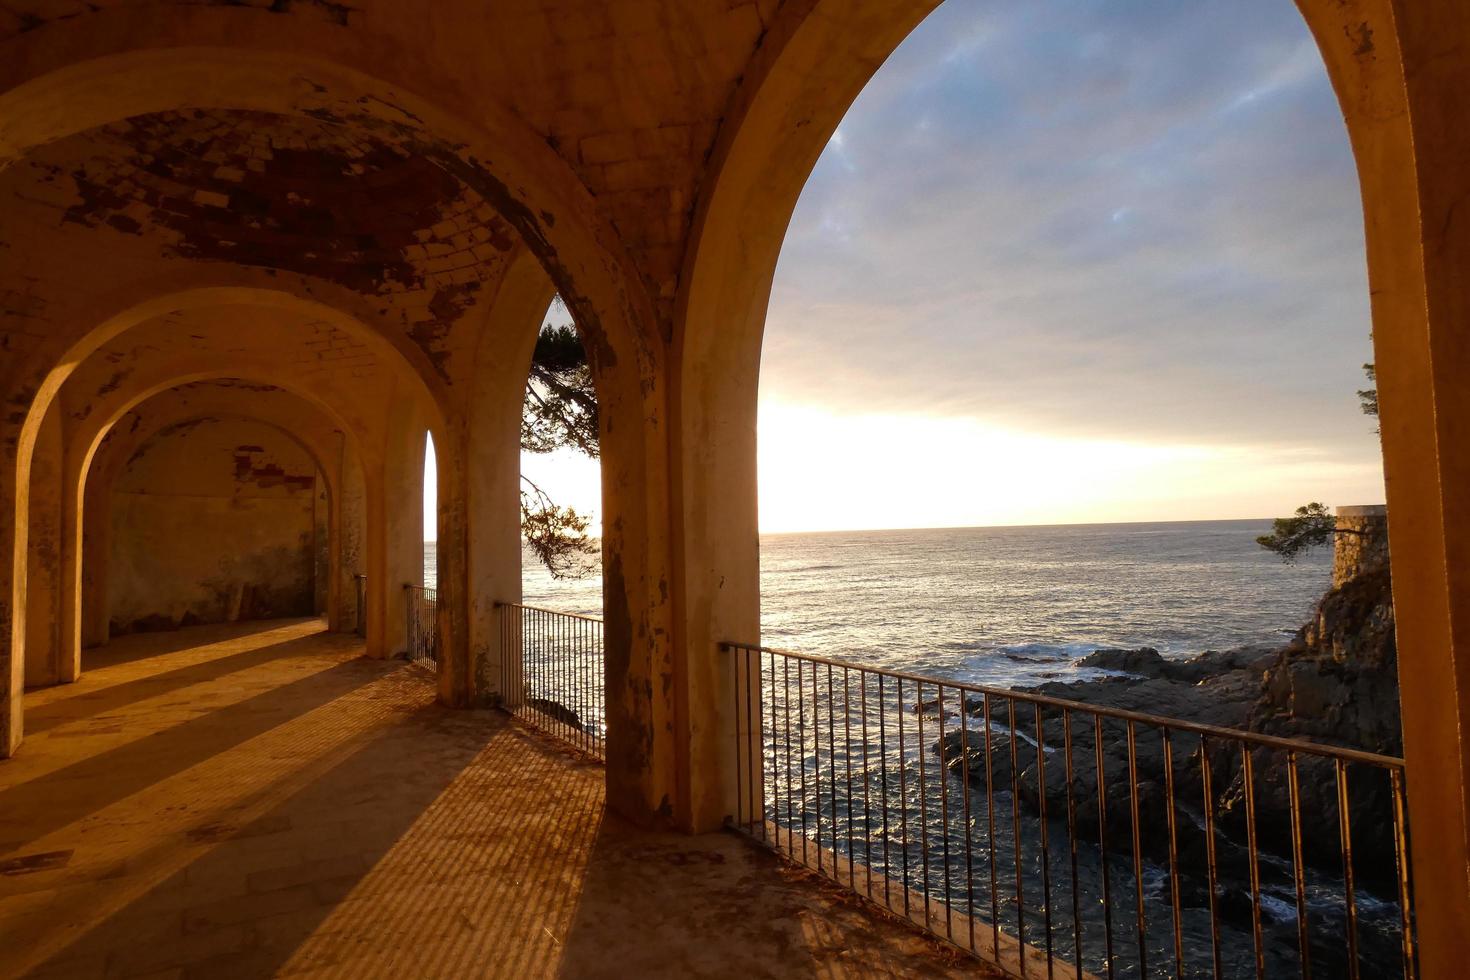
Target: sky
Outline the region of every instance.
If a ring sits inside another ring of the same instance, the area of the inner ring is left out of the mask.
[[[1315,499],[1338,505],[1382,502],[1382,474],[1374,426],[1356,408],[1364,362],[1372,359],[1360,197],[1344,125],[1316,46],[1289,0],[1232,0],[1231,4],[1166,0],[947,0],[883,65],[844,118],[812,174],[791,222],[775,279],[763,348],[759,437],[761,527],[774,531],[1268,517]],[[597,512],[597,464],[554,455],[523,460],[526,473],[573,506]]]

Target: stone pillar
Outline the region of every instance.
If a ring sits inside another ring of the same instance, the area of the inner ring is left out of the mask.
[[[1422,976],[1453,978],[1464,972],[1466,923],[1470,921],[1470,527],[1463,518],[1463,499],[1470,485],[1470,352],[1465,326],[1470,320],[1470,221],[1464,220],[1464,203],[1470,196],[1470,126],[1466,126],[1464,93],[1470,90],[1470,51],[1456,41],[1470,35],[1470,7],[1460,3],[1426,3],[1415,0],[1298,0],[1322,50],[1346,120],[1359,170],[1364,210],[1390,540],[1416,920]]]
[[[339,555],[340,542],[337,506],[324,472],[319,467],[315,474],[315,489],[313,505],[313,582],[314,604],[316,613],[325,617],[329,631],[340,631],[342,608],[340,588]]]
[[[110,640],[108,593],[108,565],[110,546],[111,517],[110,470],[94,465],[89,472],[83,492],[83,503],[81,537],[81,644],[83,648],[103,646]]]
[[[57,660],[60,683],[75,682],[81,676],[81,666],[83,602],[82,589],[84,498],[85,489],[79,466],[74,462],[68,446],[61,484],[60,568],[57,640]]]
[[[75,671],[68,670],[64,678],[61,663],[61,625],[63,577],[62,560],[63,487],[64,477],[62,426],[57,406],[53,406],[44,419],[36,438],[30,477],[30,502],[27,558],[27,627],[25,635],[25,684],[27,688],[45,687],[75,678]]]
[[[519,602],[522,597],[522,558],[520,524],[520,426],[530,364],[540,326],[555,292],[549,278],[533,257],[524,254],[508,270],[498,290],[475,361],[468,411],[468,447],[465,457],[468,526],[469,636],[470,656],[476,665],[476,699],[491,702],[521,693],[519,637],[503,647],[497,602]],[[502,668],[509,668],[509,692],[501,687]]]
[[[369,487],[369,545],[371,564],[368,573],[369,611],[368,654],[378,657],[392,657],[406,651],[407,630],[405,586],[423,584],[423,468],[427,429],[418,412],[408,408],[397,412],[389,428],[385,456],[377,468],[376,487]]]
[[[1332,584],[1335,589],[1357,575],[1384,567],[1389,562],[1387,510],[1383,505],[1340,506],[1336,510],[1336,526],[1339,532],[1334,538],[1334,558]]]
[[[472,661],[468,629],[469,589],[468,572],[469,524],[465,486],[466,425],[462,417],[450,418],[448,431],[441,430],[435,443],[438,485],[436,526],[437,600],[435,640],[440,702],[451,707],[468,707],[477,699],[476,684],[477,667]]]
[[[24,653],[26,629],[26,599],[29,479],[18,480],[15,442],[7,439],[0,443],[0,555],[8,555],[10,560],[0,560],[0,759],[11,757],[19,748],[23,738]]]
[[[356,576],[366,569],[364,527],[366,516],[365,486],[361,462],[353,439],[344,437],[340,455],[337,481],[338,493],[334,505],[334,519],[338,532],[338,546],[336,550],[337,589],[341,597],[342,619],[336,628],[343,632],[355,632],[362,612],[358,607]]]

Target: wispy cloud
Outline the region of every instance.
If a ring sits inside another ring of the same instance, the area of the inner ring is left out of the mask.
[[[978,419],[1066,437],[1287,447],[1313,444],[1349,468],[1373,463],[1377,454],[1370,423],[1355,412],[1361,363],[1371,357],[1360,205],[1354,167],[1340,113],[1315,47],[1292,4],[1276,0],[1207,4],[1152,0],[1053,0],[1045,4],[951,0],[930,17],[882,69],[849,114],[812,176],[787,237],[771,305],[761,387],[769,397],[851,411],[910,411]]]

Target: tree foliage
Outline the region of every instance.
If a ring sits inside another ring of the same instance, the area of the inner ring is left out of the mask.
[[[1302,553],[1330,542],[1336,532],[1336,520],[1325,504],[1313,502],[1296,509],[1294,516],[1274,519],[1272,533],[1257,537],[1256,541],[1262,547],[1278,555],[1287,563],[1294,562]]]
[[[1280,556],[1284,562],[1294,562],[1302,553],[1331,542],[1336,534],[1350,534],[1358,532],[1337,528],[1336,519],[1321,502],[1313,502],[1296,509],[1294,517],[1274,519],[1272,533],[1257,537],[1256,541],[1262,547]],[[1375,366],[1372,362],[1362,365],[1371,387],[1356,392],[1363,415],[1378,418],[1379,410]]]
[[[537,339],[524,400],[520,440],[522,451],[541,454],[569,448],[595,459],[599,457],[598,406],[590,368],[583,346],[572,323],[545,324]],[[521,528],[524,541],[554,578],[574,578],[591,574],[597,567],[598,544],[587,534],[592,520],[570,507],[559,506],[543,489],[522,475],[521,504]],[[552,309],[566,311],[559,298]]]
[[[598,458],[598,407],[590,369],[583,346],[573,326],[567,323],[545,326],[537,338],[526,392],[521,431],[521,449],[534,453],[547,453],[564,448],[573,448],[592,458]]]
[[[1366,363],[1362,367],[1371,387],[1363,389],[1357,391],[1361,411],[1365,415],[1375,418],[1379,417],[1379,410],[1378,393],[1376,387],[1376,372],[1374,363]]]
[[[596,570],[598,547],[588,534],[591,520],[571,508],[559,506],[536,484],[523,476],[521,495],[521,529],[525,542],[554,578],[574,578],[586,576]]]

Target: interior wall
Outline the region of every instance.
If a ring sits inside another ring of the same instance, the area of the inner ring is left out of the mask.
[[[321,477],[316,463],[301,446],[277,428],[257,421],[205,417],[165,429],[142,446],[122,469],[112,489],[109,582],[109,628],[112,635],[206,623],[312,615],[318,608],[317,573]]]

